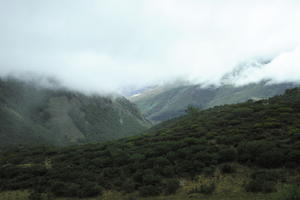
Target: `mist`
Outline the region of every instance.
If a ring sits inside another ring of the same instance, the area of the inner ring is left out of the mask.
[[[240,85],[266,80],[276,83],[285,82],[300,82],[300,59],[300,26],[298,26],[300,17],[300,2],[295,0],[240,1],[236,0],[223,1],[219,0],[213,1],[205,0],[201,1],[191,0],[153,0],[149,1],[131,0],[127,1],[115,0],[106,1],[92,0],[54,0],[50,1],[32,0],[0,0],[0,76],[14,76],[25,79],[29,73],[45,77],[53,77],[59,81],[61,85],[77,90],[95,92],[117,92],[121,93],[126,89],[144,87],[180,79],[203,84],[221,84],[223,77],[235,69],[241,63],[263,58],[272,61],[258,67],[249,67],[242,72],[239,77],[233,78],[233,84]]]

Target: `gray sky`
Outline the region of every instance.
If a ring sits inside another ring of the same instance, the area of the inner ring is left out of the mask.
[[[0,75],[31,73],[57,77],[66,86],[87,91],[120,91],[125,87],[142,87],[147,85],[180,78],[195,81],[201,83],[218,83],[223,75],[231,70],[240,63],[257,57],[274,58],[272,62],[262,68],[252,68],[244,72],[243,76],[235,82],[243,84],[269,78],[276,82],[300,80],[300,21],[300,1],[296,0],[157,0],[9,0],[0,0]]]

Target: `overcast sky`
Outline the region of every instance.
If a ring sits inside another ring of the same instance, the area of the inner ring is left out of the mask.
[[[0,75],[31,73],[57,77],[66,86],[87,91],[119,91],[128,87],[140,87],[180,78],[207,83],[218,83],[224,74],[230,71],[241,62],[258,58],[274,58],[271,63],[261,68],[250,69],[243,74],[243,78],[238,80],[239,84],[258,81],[262,79],[272,79],[276,82],[300,81],[300,0],[294,0],[197,0],[47,0],[0,0]]]

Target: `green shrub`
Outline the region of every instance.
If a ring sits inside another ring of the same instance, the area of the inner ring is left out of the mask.
[[[271,150],[273,151],[268,151],[263,153],[257,158],[256,163],[258,165],[262,167],[269,168],[277,168],[282,166],[285,162],[285,157],[283,153],[279,150]]]
[[[80,190],[78,194],[79,197],[94,197],[100,195],[102,195],[103,189],[103,188],[95,183],[89,182],[87,182],[82,185],[81,186]]]
[[[125,181],[122,185],[121,189],[127,193],[131,193],[135,191],[135,186],[136,186],[134,182],[135,181],[130,180],[126,180],[128,181]]]
[[[168,179],[166,180],[165,180],[163,184],[164,188],[164,193],[167,194],[171,194],[175,193],[180,186],[179,181],[176,179]]]
[[[219,156],[218,161],[221,162],[228,162],[235,161],[237,157],[237,151],[233,148],[227,148],[229,149],[224,149],[219,152]]]
[[[138,188],[138,190],[140,194],[140,195],[144,197],[151,196],[159,195],[161,192],[160,188],[158,186],[150,185],[145,185],[147,186],[142,186]]]
[[[225,163],[227,164],[222,164],[220,167],[220,171],[224,174],[228,174],[233,173],[237,170],[236,169],[232,164]]]
[[[281,193],[279,198],[277,199],[280,200],[300,200],[300,187],[295,185],[291,186],[289,186],[284,189]]]
[[[256,141],[245,142],[240,144],[239,145],[237,149],[238,149],[238,160],[243,163],[246,162],[254,162],[257,158],[258,157],[265,152],[270,151],[268,150],[273,149],[274,145],[274,144],[271,143],[266,141],[260,140],[258,140]]]
[[[33,192],[32,191],[28,197],[29,200],[42,200],[42,196],[41,193]]]
[[[282,180],[283,176],[284,176],[283,171],[279,170],[257,170],[252,173],[250,177],[253,179],[255,179],[265,181],[270,181],[277,182],[278,180]]]
[[[262,180],[254,179],[255,180],[251,179],[245,186],[245,190],[248,192],[258,193],[259,192],[268,193],[276,191],[275,187],[275,183],[271,181]]]
[[[215,172],[215,168],[211,167],[207,167],[203,168],[202,172],[205,176],[210,177],[208,176],[213,176]]]
[[[266,193],[275,192],[276,190],[276,185],[277,181],[282,180],[283,175],[282,171],[278,170],[257,170],[252,173],[250,177],[251,179],[245,186],[245,190],[248,192],[255,192],[253,193],[261,192]]]
[[[290,151],[287,156],[287,161],[292,163],[299,164],[300,162],[300,150],[292,150],[294,151]]]

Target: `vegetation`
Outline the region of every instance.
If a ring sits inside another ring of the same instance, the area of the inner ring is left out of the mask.
[[[136,135],[150,126],[150,123],[142,117],[136,106],[131,103],[123,97],[111,97],[89,96],[76,92],[66,90],[62,88],[50,89],[43,88],[36,86],[32,83],[26,83],[14,79],[0,80],[0,146],[23,145],[39,145],[43,144],[60,145],[66,145],[93,142],[105,141],[122,137]]]
[[[65,197],[78,198],[98,196],[112,190],[126,194],[130,193],[143,197],[162,195],[169,195],[177,191],[181,192],[179,186],[186,187],[188,181],[200,183],[185,190],[187,195],[203,195],[210,199],[217,199],[214,195],[227,194],[227,198],[223,196],[219,199],[227,199],[232,195],[239,195],[240,198],[233,197],[230,199],[249,199],[253,194],[264,197],[258,199],[274,199],[272,194],[281,195],[282,200],[292,200],[297,194],[289,196],[294,189],[282,189],[284,185],[297,187],[298,181],[295,177],[299,176],[300,152],[299,134],[300,130],[300,89],[288,89],[285,94],[267,100],[251,101],[235,105],[219,106],[211,109],[185,115],[154,127],[147,134],[99,144],[91,144],[61,148],[45,147],[21,147],[2,150],[0,156],[0,191],[23,190],[29,190],[36,194],[32,194],[36,198],[40,195],[53,195],[57,197]],[[227,178],[231,180],[229,185],[238,182],[239,190],[228,191],[220,184]],[[242,194],[247,191],[248,195]]]

